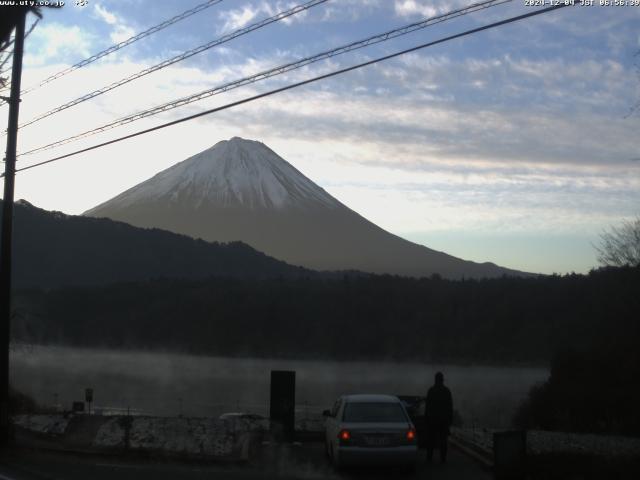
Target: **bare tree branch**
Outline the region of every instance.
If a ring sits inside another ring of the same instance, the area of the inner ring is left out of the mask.
[[[12,51],[4,53],[4,56],[0,60],[0,89],[8,88],[9,77],[2,76],[11,70],[11,67],[1,70],[5,65],[12,57],[13,53],[13,49]],[[38,15],[38,17],[33,23],[30,27],[25,34],[25,39],[32,33],[42,17]],[[9,45],[13,43],[13,39],[10,40]]]
[[[0,61],[0,69],[4,67],[5,65],[12,56],[13,54],[13,50],[11,51],[6,53],[2,59]],[[0,76],[1,75],[8,71],[9,70],[4,70],[0,72]]]
[[[38,19],[42,18],[41,8],[60,8],[60,6],[21,6],[8,7],[3,9],[3,14],[0,18],[0,52],[6,50],[13,42],[12,34],[19,17],[28,13],[32,13],[38,17]]]
[[[640,266],[640,215],[633,220],[629,221],[625,221],[618,227],[611,227],[609,231],[605,231],[600,235],[601,241],[599,246],[595,246],[599,263],[604,266]]]

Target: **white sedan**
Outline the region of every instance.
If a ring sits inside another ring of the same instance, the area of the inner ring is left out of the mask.
[[[336,467],[351,465],[403,465],[409,467],[415,466],[418,449],[416,431],[403,404],[397,397],[389,395],[364,395],[345,395],[337,399],[332,409],[324,412],[326,418],[325,429],[325,440],[327,453]]]

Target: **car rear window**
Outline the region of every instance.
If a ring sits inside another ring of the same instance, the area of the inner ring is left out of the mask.
[[[399,403],[380,402],[359,402],[355,403],[347,403],[344,410],[343,421],[354,423],[372,422],[379,423],[406,422],[407,419],[403,410]]]

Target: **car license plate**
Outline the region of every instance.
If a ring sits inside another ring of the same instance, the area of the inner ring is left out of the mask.
[[[366,437],[367,444],[373,446],[385,446],[389,444],[389,439],[386,437],[376,437],[368,436],[370,437]]]

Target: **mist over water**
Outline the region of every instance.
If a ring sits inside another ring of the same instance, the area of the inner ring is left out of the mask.
[[[338,395],[352,393],[383,393],[403,395],[425,395],[436,371],[442,371],[454,397],[454,406],[467,426],[508,427],[514,411],[533,385],[547,379],[548,371],[543,368],[458,366],[384,362],[350,362],[209,357],[175,354],[34,346],[15,349],[11,355],[11,381],[15,388],[30,395],[42,406],[51,406],[56,401],[68,410],[73,401],[84,401],[84,388],[94,388],[94,408],[98,411],[103,408],[129,408],[151,415],[217,416],[225,412],[244,411],[268,414],[270,370],[296,370],[296,399],[299,417],[312,416],[331,406]]]

